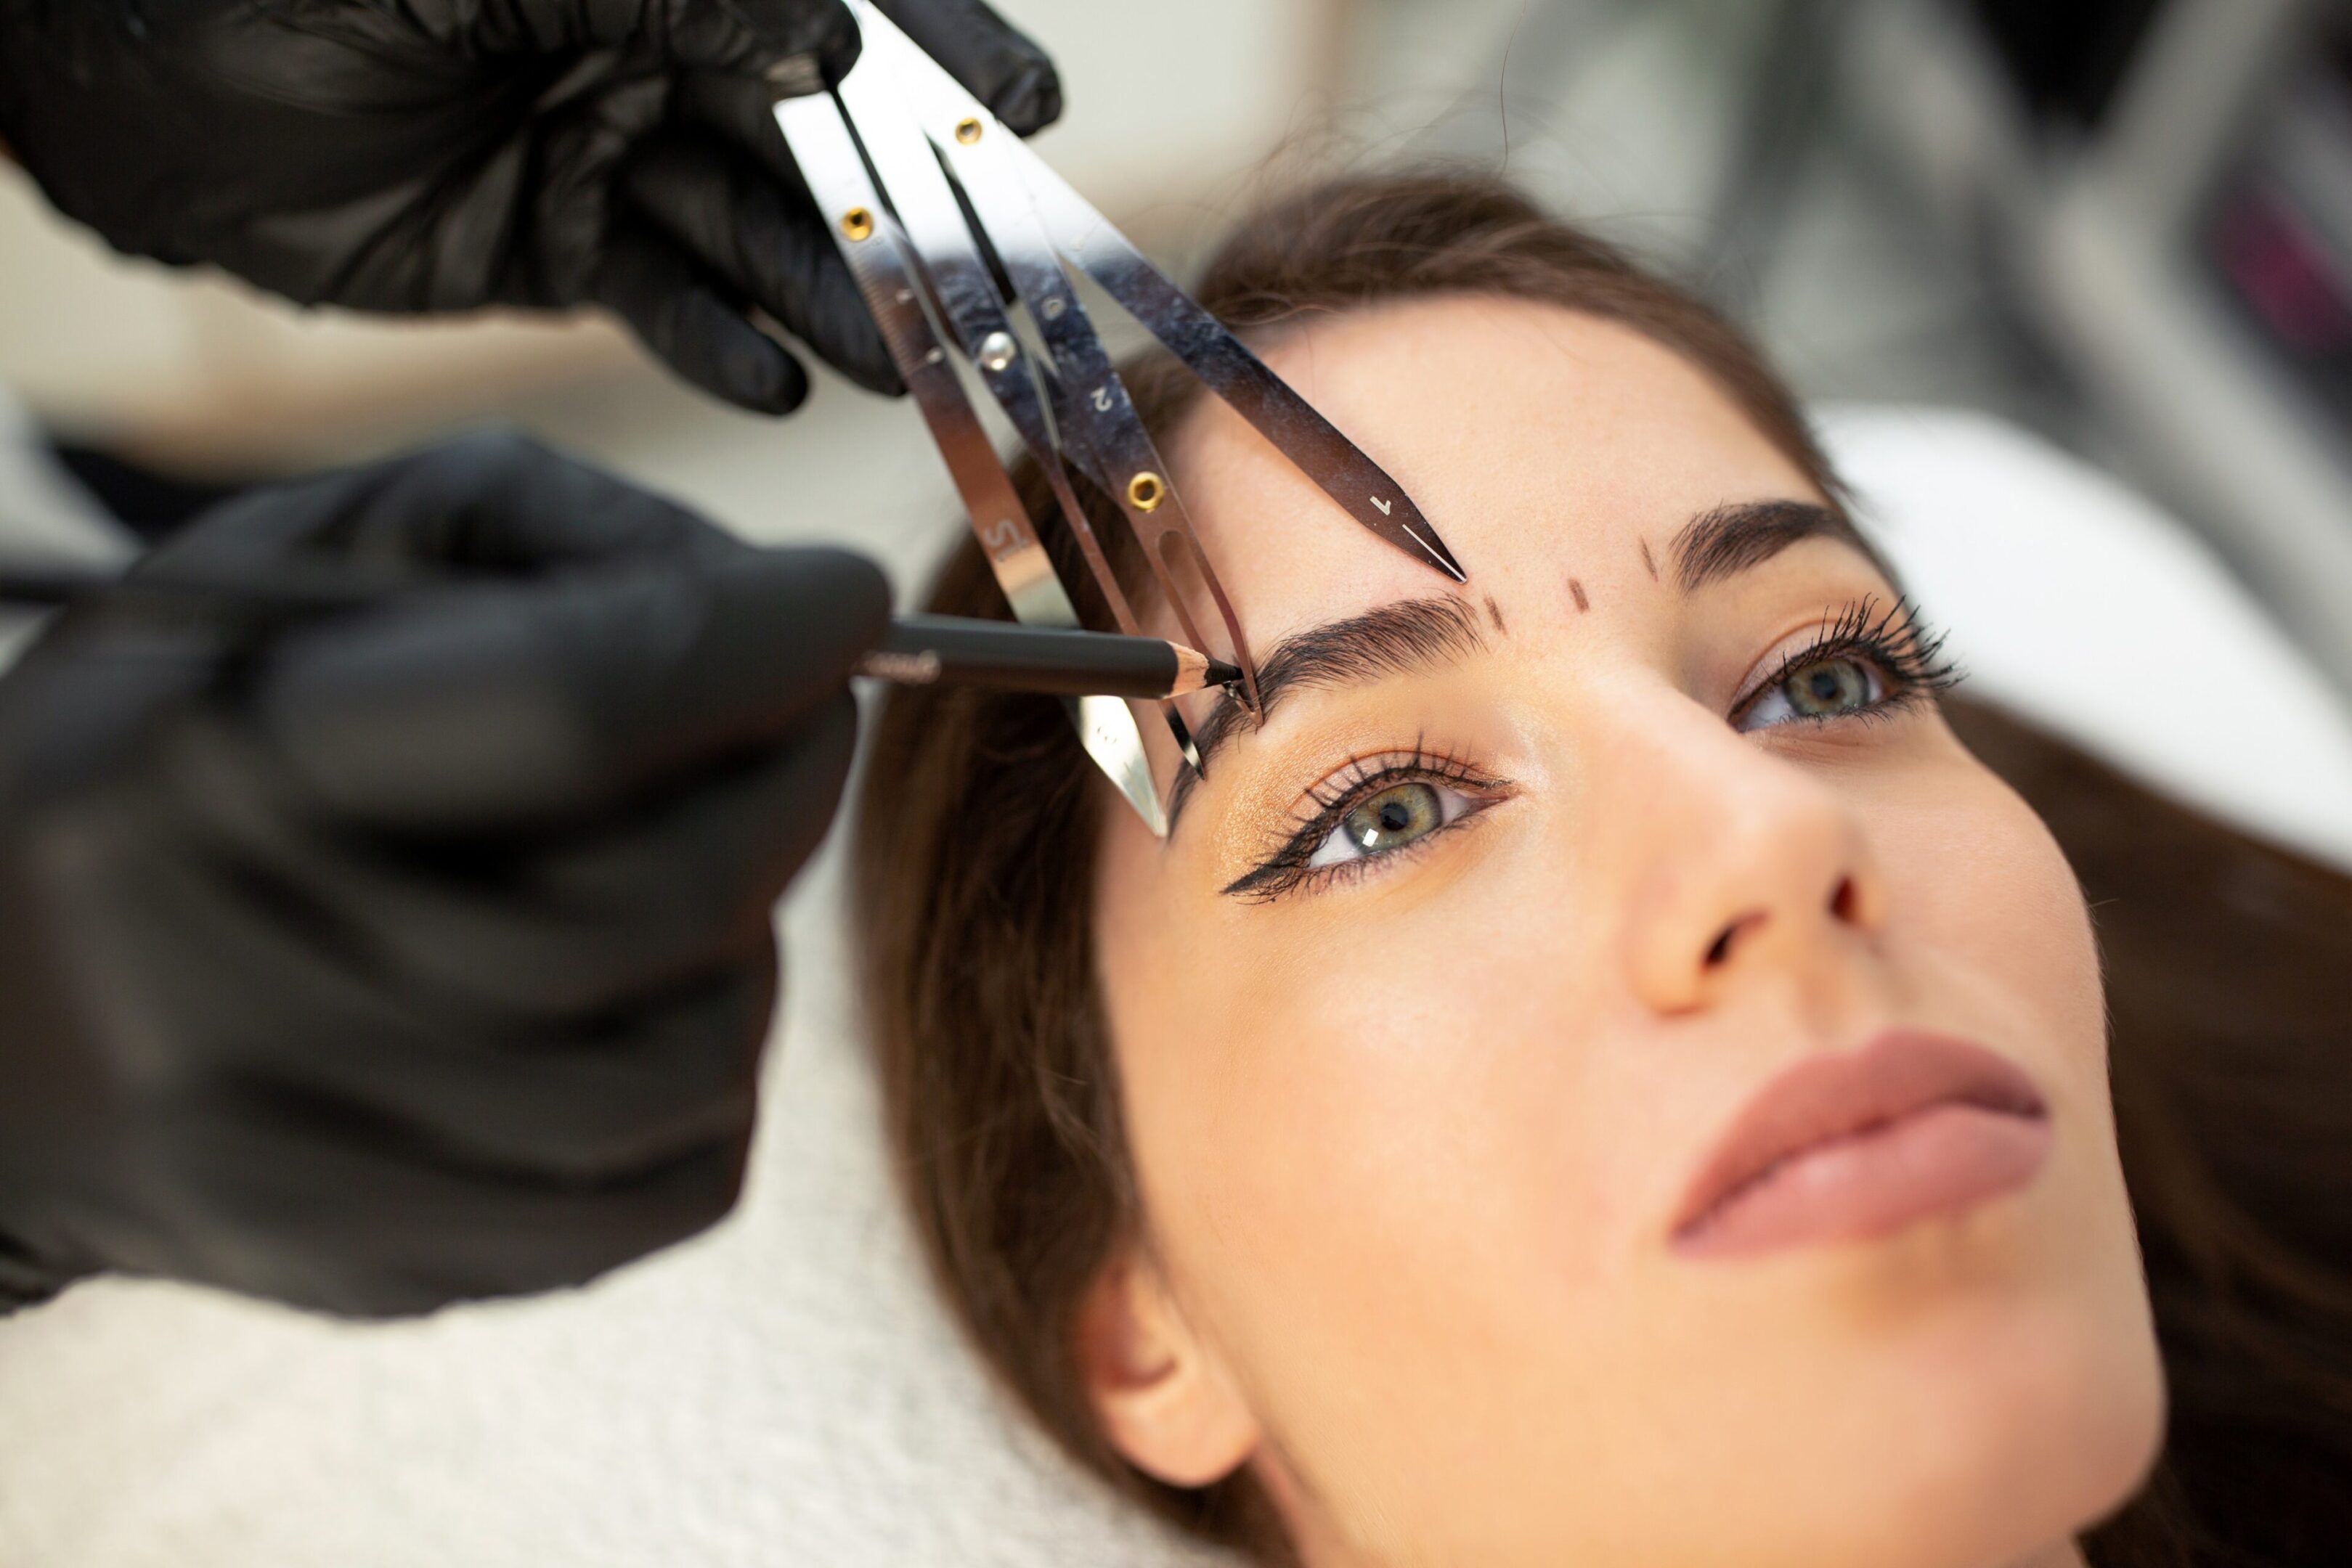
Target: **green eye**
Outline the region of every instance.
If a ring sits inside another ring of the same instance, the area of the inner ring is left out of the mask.
[[[1866,710],[1885,698],[1885,682],[1872,664],[1849,655],[1831,655],[1797,666],[1764,690],[1740,717],[1738,727],[1746,732],[1796,719],[1822,721]]]
[[[1509,797],[1509,781],[1480,779],[1450,756],[1432,755],[1417,746],[1402,761],[1385,763],[1379,758],[1361,758],[1339,774],[1325,779],[1308,796],[1318,808],[1260,866],[1223,888],[1224,893],[1263,903],[1305,888],[1317,888],[1412,864],[1462,822]]]
[[[1327,840],[1309,859],[1308,865],[1332,864],[1386,852],[1422,837],[1446,822],[1445,804],[1437,789],[1429,783],[1413,779],[1390,786],[1367,798],[1348,811]]]
[[[1802,716],[1824,716],[1852,711],[1873,699],[1871,674],[1854,659],[1841,657],[1822,661],[1792,673],[1781,683],[1793,710]]]

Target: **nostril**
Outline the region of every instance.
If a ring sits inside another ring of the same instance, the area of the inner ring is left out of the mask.
[[[1835,919],[1843,924],[1855,924],[1859,916],[1860,894],[1853,877],[1842,877],[1833,890],[1829,902],[1829,909]]]
[[[1721,966],[1728,960],[1744,932],[1766,918],[1760,911],[1745,915],[1726,925],[1717,935],[1705,954],[1704,967],[1711,969]]]

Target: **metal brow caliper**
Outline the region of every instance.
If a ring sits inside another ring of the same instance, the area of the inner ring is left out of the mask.
[[[1076,292],[1073,272],[1087,277],[1362,526],[1457,582],[1465,573],[1404,491],[1224,328],[1145,260],[1125,237],[866,0],[847,0],[863,35],[860,58],[832,90],[780,99],[773,115],[944,460],[995,577],[1018,621],[1038,626],[1078,627],[1075,606],[965,390],[967,373],[980,382],[1037,465],[1119,632],[1136,633],[1138,620],[1074,486],[1073,475],[1116,504],[1191,645],[1238,667],[1244,705],[1258,709],[1257,669],[1240,625],[1173,484]],[[1157,835],[1167,831],[1135,714],[1122,698],[1066,698],[1085,748]],[[1201,760],[1175,705],[1161,703],[1162,715],[1188,766]]]

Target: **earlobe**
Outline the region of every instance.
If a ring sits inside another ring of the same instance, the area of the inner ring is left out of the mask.
[[[1132,1247],[1122,1249],[1090,1287],[1078,1324],[1078,1356],[1097,1416],[1111,1445],[1134,1466],[1169,1485],[1197,1488],[1222,1479],[1247,1460],[1258,1446],[1260,1430],[1216,1354],[1192,1332],[1153,1264]]]

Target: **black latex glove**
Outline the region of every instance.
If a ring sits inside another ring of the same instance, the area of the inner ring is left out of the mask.
[[[676,507],[530,444],[494,439],[249,496],[212,512],[141,567],[256,579],[288,561],[442,579],[369,608],[299,618],[163,605],[123,589],[65,612],[0,685],[0,1295],[29,1300],[98,1269],[173,1276],[346,1313],[395,1313],[577,1281],[712,1224],[736,1197],[753,1122],[755,1073],[777,987],[772,905],[827,828],[851,756],[856,721],[846,673],[887,625],[887,586],[869,560],[839,550],[755,550]]]
[[[756,412],[787,413],[806,396],[804,370],[746,315],[757,307],[859,382],[887,392],[898,384],[883,346],[770,117],[765,70],[799,55],[835,76],[856,56],[855,25],[836,0],[0,0],[0,134],[58,206],[125,251],[178,264],[213,263],[296,300],[392,313],[604,305],[691,382]],[[1059,115],[1060,86],[1046,56],[976,0],[882,0],[882,7],[1007,122],[1025,134]]]

